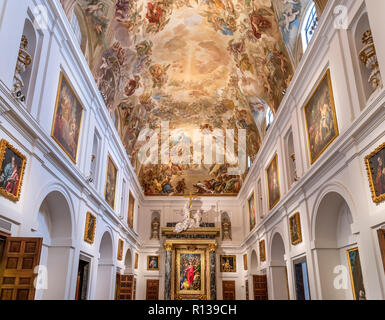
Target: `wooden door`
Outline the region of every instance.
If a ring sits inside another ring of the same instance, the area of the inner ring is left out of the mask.
[[[267,281],[267,276],[265,275],[254,275],[253,278],[254,299],[255,300],[268,300]]]
[[[3,256],[0,265],[0,300],[33,300],[35,295],[34,279],[36,275],[34,272],[40,261],[41,248],[42,244],[42,238],[7,238],[4,249]]]
[[[223,300],[236,300],[235,283],[235,281],[224,281],[222,282],[223,294]]]
[[[132,275],[120,275],[120,288],[118,296],[118,300],[133,300],[133,288],[134,276]]]
[[[378,235],[379,243],[381,252],[382,260],[384,271],[385,273],[385,231],[384,229],[380,229],[377,231]]]
[[[136,300],[136,292],[137,280],[138,279],[134,278],[133,293],[133,299],[131,300]]]
[[[247,280],[246,279],[245,284],[246,296],[246,300],[249,300],[249,281]]]
[[[146,300],[159,300],[159,280],[147,280],[146,291]]]

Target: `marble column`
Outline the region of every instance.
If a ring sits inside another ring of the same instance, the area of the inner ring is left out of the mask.
[[[210,257],[209,255],[210,261],[210,294],[211,300],[215,300],[217,299],[216,290],[216,249],[217,245],[215,244],[213,244],[209,246]]]
[[[164,300],[170,300],[171,298],[171,280],[172,260],[172,245],[170,244],[165,244],[166,253],[165,266],[165,284],[164,291],[165,289],[164,296]]]

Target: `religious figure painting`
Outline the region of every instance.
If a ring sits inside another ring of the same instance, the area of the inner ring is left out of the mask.
[[[300,218],[300,213],[298,212],[289,218],[290,232],[291,242],[294,246],[295,245],[302,242],[302,236]]]
[[[278,158],[277,154],[276,154],[268,167],[266,171],[267,175],[268,194],[269,210],[273,209],[275,205],[279,202],[281,196],[280,191],[279,177],[278,162]]]
[[[135,199],[132,194],[133,193],[129,192],[129,201],[128,212],[127,223],[129,227],[130,228],[132,229],[133,228],[134,216],[135,203]]]
[[[249,221],[250,225],[250,230],[251,232],[254,228],[256,224],[256,216],[255,203],[254,192],[251,197],[248,200]]]
[[[379,203],[385,200],[385,142],[377,148],[369,155],[365,159],[366,166],[369,180],[369,183],[372,195],[372,198],[375,203]]]
[[[263,0],[245,1],[223,0],[161,0],[131,0],[108,1],[102,0],[76,0],[87,21],[91,38],[95,39],[91,69],[109,113],[119,124],[119,135],[147,196],[183,195],[191,193],[207,196],[237,196],[245,177],[231,173],[232,164],[226,159],[226,163],[209,165],[204,162],[176,164],[172,162],[144,164],[138,159],[143,142],[139,139],[141,128],[160,129],[163,121],[169,121],[169,129],[184,132],[170,137],[171,157],[177,156],[180,150],[190,150],[194,143],[194,130],[202,130],[206,135],[218,130],[232,129],[237,140],[240,129],[246,129],[247,156],[253,159],[260,147],[266,130],[264,117],[269,109],[276,115],[283,97],[282,93],[289,87],[294,71],[274,8],[273,1]],[[290,16],[287,28],[294,29],[295,19],[299,20],[297,0],[290,0],[286,10],[280,11]],[[73,4],[74,0],[62,0],[66,2]]]
[[[0,143],[0,194],[13,202],[17,202],[20,198],[20,196],[23,179],[26,163],[26,157],[21,153],[7,141],[3,139]]]
[[[87,212],[84,239],[85,242],[92,244],[94,243],[95,234],[96,224],[96,217],[92,214],[89,212]]]
[[[110,157],[111,156],[108,156],[107,163],[107,169],[105,187],[105,199],[112,209],[114,209],[115,205],[116,184],[117,182],[117,169],[114,163]]]
[[[356,300],[366,300],[366,294],[363,279],[361,266],[359,252],[357,248],[352,249],[347,251],[351,283],[353,294],[353,299]]]
[[[55,141],[74,163],[76,163],[81,127],[83,112],[83,108],[72,88],[69,82],[63,73],[61,72],[60,77],[55,110],[51,135]]]
[[[323,77],[304,108],[308,140],[310,157],[311,164],[313,164],[339,135],[335,106],[334,98],[330,74],[330,70],[328,70]]]
[[[221,268],[221,272],[236,272],[236,256],[234,255],[221,255],[220,258]]]
[[[177,253],[177,294],[185,294],[192,295],[196,294],[201,295],[204,293],[205,287],[205,252],[202,250],[178,250]]]
[[[122,239],[119,239],[118,246],[118,256],[117,256],[119,261],[121,261],[123,258],[124,242]]]
[[[147,257],[147,270],[159,270],[159,256],[155,255],[151,255]]]
[[[261,240],[259,243],[259,249],[260,257],[260,261],[262,262],[266,261],[266,253],[265,244],[265,240]]]

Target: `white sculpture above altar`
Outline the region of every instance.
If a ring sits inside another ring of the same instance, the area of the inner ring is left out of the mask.
[[[199,228],[202,220],[202,214],[205,213],[201,210],[198,210],[194,212],[193,213],[191,199],[186,202],[186,203],[183,209],[183,220],[176,225],[174,229],[175,234],[176,233],[180,233],[184,231],[187,231],[188,229]]]

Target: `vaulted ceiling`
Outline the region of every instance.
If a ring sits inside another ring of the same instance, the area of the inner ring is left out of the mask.
[[[228,171],[229,164],[216,165],[196,164],[142,164],[138,159],[138,151],[147,142],[137,140],[142,129],[159,130],[162,121],[169,121],[170,130],[176,130],[170,140],[170,147],[194,142],[192,133],[194,129],[201,129],[208,134],[216,129],[233,129],[237,147],[238,129],[247,129],[247,155],[253,158],[258,151],[265,133],[264,119],[269,107],[275,114],[293,74],[293,68],[285,43],[281,31],[290,26],[287,12],[293,14],[293,8],[301,8],[301,2],[309,0],[276,0],[274,7],[270,0],[72,0],[61,0],[66,11],[75,5],[78,20],[86,21],[87,29],[83,36],[88,38],[87,57],[96,81],[146,194],[151,195],[194,193],[209,195],[235,195],[239,192],[244,176],[231,176]]]

